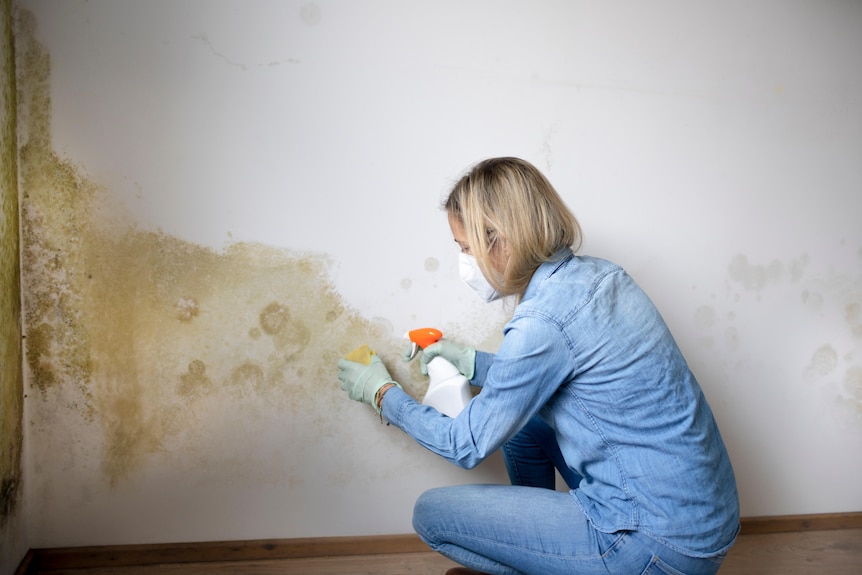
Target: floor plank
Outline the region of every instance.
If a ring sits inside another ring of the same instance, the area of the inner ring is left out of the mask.
[[[90,569],[54,570],[43,573],[47,575],[230,575],[236,574],[255,575],[442,575],[447,570],[458,565],[436,553],[398,553],[400,554],[339,557],[309,558],[261,561],[210,563],[195,563],[133,567],[110,567]]]
[[[720,569],[720,575],[862,575],[862,528],[837,530],[813,531],[742,535]],[[309,558],[262,561],[172,564],[135,567],[115,567],[42,571],[39,575],[272,575],[411,575],[441,575],[456,564],[435,553],[400,553],[387,555]]]
[[[848,529],[844,530],[810,531],[767,534],[754,534],[741,536],[727,557],[720,571],[721,575],[806,575],[810,574],[839,575],[862,575],[862,529]]]

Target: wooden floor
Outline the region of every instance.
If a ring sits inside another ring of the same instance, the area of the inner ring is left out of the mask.
[[[831,530],[742,535],[726,559],[720,571],[722,575],[862,575],[862,529]],[[387,555],[278,560],[242,562],[168,564],[135,567],[114,567],[64,570],[38,571],[39,575],[225,575],[231,574],[270,575],[441,575],[456,564],[434,553],[400,553]]]

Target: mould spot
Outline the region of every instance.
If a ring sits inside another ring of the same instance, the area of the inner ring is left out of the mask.
[[[803,278],[805,271],[810,259],[808,255],[805,254],[799,258],[792,261],[790,265],[790,274],[792,282],[798,282]]]
[[[845,376],[844,385],[845,390],[849,396],[858,402],[862,402],[862,367],[856,366],[852,366],[847,372]]]
[[[261,390],[265,381],[265,375],[264,371],[259,365],[249,362],[241,365],[232,371],[230,378],[230,384],[235,387],[244,390]]]
[[[847,305],[845,309],[845,318],[850,327],[852,334],[857,337],[862,337],[862,305],[854,302]]]
[[[186,397],[198,395],[212,389],[212,383],[205,373],[206,367],[203,361],[196,359],[189,363],[188,367],[188,371],[180,376],[180,384],[177,392],[182,396]]]
[[[848,370],[844,377],[843,388],[844,394],[839,394],[834,397],[833,402],[838,418],[838,422],[843,426],[853,428],[857,430],[862,430],[862,367],[858,366],[852,366]]]
[[[820,293],[803,290],[801,298],[803,303],[811,312],[818,312],[823,308],[824,298]]]
[[[270,336],[277,349],[281,352],[287,360],[293,359],[304,350],[311,338],[310,330],[302,321],[293,319],[289,308],[277,302],[273,302],[266,306],[260,314],[260,325],[263,332]]]
[[[0,524],[4,523],[6,519],[13,514],[17,506],[17,502],[20,485],[20,477],[16,474],[11,476],[0,479]]]
[[[424,264],[426,271],[430,272],[434,272],[438,270],[440,266],[439,260],[433,257],[427,257]]]
[[[190,321],[199,314],[199,310],[198,303],[195,299],[187,297],[182,297],[177,300],[176,306],[177,312],[177,317],[181,322],[186,323]]]
[[[838,355],[834,348],[830,345],[825,345],[816,350],[806,371],[809,376],[825,376],[832,372],[837,367]]]
[[[404,278],[400,283],[402,289],[406,291],[410,291],[409,290],[412,286],[412,280],[408,278]]]
[[[783,266],[780,261],[775,260],[767,266],[761,265],[750,265],[748,259],[744,254],[739,254],[733,258],[728,267],[729,276],[734,282],[738,283],[748,290],[753,291],[760,291],[769,284],[780,280],[783,274]]]
[[[28,359],[32,381],[45,395],[47,388],[55,384],[55,374],[52,363],[52,357],[49,352],[54,340],[54,329],[44,321],[43,323],[29,327],[27,334],[27,344],[30,355]]]
[[[270,336],[282,333],[290,322],[290,311],[284,306],[276,302],[272,302],[260,313],[260,324],[263,331]]]

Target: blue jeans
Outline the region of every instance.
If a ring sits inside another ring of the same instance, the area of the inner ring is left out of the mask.
[[[718,570],[722,558],[693,558],[682,555],[638,532],[626,531],[610,534],[599,532],[592,527],[570,493],[531,487],[495,485],[462,485],[432,489],[422,494],[415,504],[413,526],[420,537],[434,550],[462,565],[493,575],[558,575],[587,574],[714,575]]]
[[[555,470],[559,470],[560,474],[570,489],[577,489],[582,477],[567,466],[552,429],[538,417],[534,417],[525,427],[502,447],[505,465],[512,485],[555,489]]]
[[[513,486],[491,485],[470,485],[439,488],[424,493],[415,504],[413,523],[415,530],[431,548],[460,564],[492,575],[614,574],[687,575],[711,575],[717,572],[723,557],[705,559],[685,556],[641,533],[629,531],[607,534],[594,529],[572,495],[554,490],[556,467],[570,488],[575,489],[582,478],[566,467],[552,430],[536,417],[503,448],[504,458]]]

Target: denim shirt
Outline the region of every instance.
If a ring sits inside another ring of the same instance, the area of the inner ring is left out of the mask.
[[[477,352],[473,383],[483,389],[455,419],[448,418],[393,387],[383,398],[383,416],[429,450],[464,468],[474,467],[512,437],[537,413],[554,430],[567,465],[584,479],[571,493],[595,528],[606,533],[635,529],[690,556],[707,557],[724,553],[734,541],[739,525],[738,493],[729,457],[710,409],[700,387],[655,306],[629,275],[614,263],[563,251],[536,270],[524,295],[504,329],[504,339],[496,354]]]

